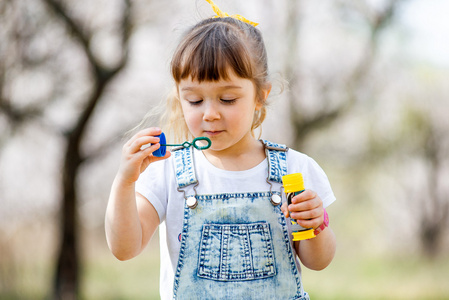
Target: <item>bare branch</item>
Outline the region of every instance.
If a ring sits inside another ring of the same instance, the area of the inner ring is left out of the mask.
[[[128,59],[128,54],[129,40],[131,33],[132,26],[130,14],[130,10],[131,4],[129,0],[124,0],[124,7],[122,16],[122,56],[119,62],[115,67],[107,68],[102,65],[95,57],[90,47],[90,35],[85,33],[82,29],[82,26],[75,21],[59,1],[55,0],[45,0],[46,2],[53,10],[65,23],[75,38],[79,42],[88,60],[91,67],[95,72],[94,77],[95,82],[94,86],[95,88],[88,100],[87,103],[78,119],[75,127],[67,134],[71,137],[73,144],[79,144],[86,125],[103,93],[105,88],[110,81],[117,73],[121,71],[126,64]]]
[[[354,105],[357,100],[356,93],[362,82],[366,79],[374,61],[377,51],[380,36],[382,32],[392,20],[395,15],[400,3],[406,0],[391,0],[383,10],[374,12],[374,14],[360,13],[364,18],[370,29],[366,42],[364,54],[356,66],[346,80],[346,98],[341,103],[330,108],[330,105],[326,108],[315,114],[304,116],[298,108],[296,101],[289,99],[290,106],[291,118],[296,134],[296,139],[295,144],[301,147],[308,134],[321,127],[331,123],[347,112]],[[291,39],[289,39],[290,47],[295,51],[290,51],[291,55],[295,55],[298,51],[296,50],[297,46],[296,36],[298,30],[297,23],[295,27],[289,26],[288,30],[293,31],[289,35]],[[298,67],[295,63],[285,66],[286,73],[290,75],[293,85],[298,83],[299,79],[292,68]],[[325,82],[321,87],[321,95],[323,103],[331,103],[331,99],[327,92],[331,87]],[[293,9],[290,9],[289,18],[293,20],[300,19],[296,16],[291,16]],[[362,8],[357,9],[364,11],[373,11]],[[356,6],[361,4],[357,1]]]
[[[60,2],[56,0],[43,0],[53,10],[55,14],[62,19],[67,26],[69,31],[71,32],[74,37],[78,40],[89,60],[92,65],[98,64],[95,58],[89,48],[90,44],[90,36],[85,33],[81,28],[82,26],[75,21],[69,14]]]
[[[118,72],[125,66],[128,59],[129,45],[129,39],[131,35],[133,27],[131,20],[131,5],[130,0],[123,0],[124,2],[125,8],[123,13],[122,26],[122,51],[122,55],[121,60],[117,67],[115,68],[117,73]]]

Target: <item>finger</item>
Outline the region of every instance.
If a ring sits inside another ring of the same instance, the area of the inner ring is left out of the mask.
[[[323,217],[319,218],[316,218],[308,220],[296,220],[296,222],[300,225],[305,228],[311,228],[315,229],[317,228],[323,223],[324,219]]]
[[[317,193],[311,190],[304,190],[303,192],[293,197],[291,202],[294,204],[297,203],[303,202],[317,197]]]
[[[135,137],[138,138],[143,136],[154,135],[160,135],[162,132],[161,128],[157,127],[150,127],[145,129],[144,129],[136,133]]]
[[[143,158],[141,166],[141,172],[143,172],[151,163],[169,158],[171,155],[171,154],[168,150],[164,156],[165,157],[157,157],[150,154],[149,152],[147,156]],[[142,153],[146,152],[147,151],[142,151]],[[146,148],[145,150],[147,150]]]
[[[159,137],[151,136],[143,136],[134,141],[134,142],[130,147],[131,151],[136,152],[141,151],[139,150],[144,150],[153,145],[158,144],[159,144],[160,140],[160,138]]]
[[[158,142],[150,144],[147,148],[141,149],[140,147],[137,153],[142,158],[150,156],[153,157],[152,153],[156,151],[161,147],[159,143]]]
[[[163,160],[164,160],[170,157],[171,156],[171,152],[170,151],[166,151],[165,155],[163,157],[159,157],[153,156],[152,158],[152,162]]]
[[[315,208],[317,209],[302,211],[291,211],[290,214],[293,219],[298,220],[311,220],[316,219],[323,218],[324,210],[321,208]]]
[[[132,145],[135,141],[136,140],[142,137],[147,136],[154,136],[159,135],[163,132],[162,131],[160,128],[156,127],[151,127],[149,128],[148,128],[141,130],[131,137],[127,144],[128,146]]]
[[[140,161],[139,165],[141,166],[140,169],[141,174],[150,164],[156,161],[163,159],[164,158],[157,157],[151,154],[153,153],[153,152],[158,150],[160,146],[159,144],[155,144],[135,154],[136,158],[136,159]]]
[[[287,208],[288,203],[287,205],[287,203],[283,203],[281,206],[281,210],[286,218],[290,217],[289,216],[289,212]]]
[[[288,210],[291,212],[304,212],[311,211],[313,210],[322,208],[322,203],[321,199],[317,198],[310,200],[303,202],[302,202],[295,204],[291,204],[288,206]]]
[[[160,139],[158,137],[152,136],[143,136],[139,138],[128,144],[124,146],[124,151],[131,154],[134,154],[149,147],[150,146],[159,143]],[[143,145],[148,145],[148,146],[143,148]]]

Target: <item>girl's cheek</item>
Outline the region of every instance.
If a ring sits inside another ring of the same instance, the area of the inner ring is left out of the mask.
[[[192,131],[198,128],[201,124],[202,119],[201,115],[197,114],[187,114],[189,115],[184,115],[185,120],[190,130],[191,131]]]

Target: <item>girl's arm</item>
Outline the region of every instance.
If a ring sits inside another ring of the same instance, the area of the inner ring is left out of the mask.
[[[303,265],[310,269],[318,271],[323,269],[327,267],[331,262],[334,256],[336,249],[336,239],[334,234],[331,228],[327,227],[322,231],[316,237],[309,240],[306,240],[295,242],[296,251]]]
[[[333,259],[336,249],[336,239],[331,227],[327,227],[318,234],[315,238],[294,242],[296,252],[303,265],[312,270],[321,270],[327,267]],[[283,206],[283,210],[287,218],[291,213],[291,217],[296,220],[298,224],[305,228],[317,228],[324,222],[324,212],[323,203],[319,196],[314,192],[310,190],[307,190],[293,197],[292,202],[287,209],[286,205]]]
[[[144,248],[151,238],[159,224],[159,217],[155,209],[149,201],[141,195],[135,192],[135,183],[141,173],[147,168],[149,164],[155,161],[168,158],[170,156],[170,152],[161,158],[150,155],[159,148],[159,138],[153,136],[161,133],[160,128],[150,128],[141,131],[131,138],[123,147],[122,156],[119,170],[114,180],[111,191],[106,211],[105,224],[106,236],[109,248],[114,255],[120,260],[126,260],[137,256]],[[149,143],[155,144],[143,150],[140,150],[142,146]]]

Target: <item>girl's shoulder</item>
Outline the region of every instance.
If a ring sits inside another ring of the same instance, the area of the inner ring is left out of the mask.
[[[281,157],[286,157],[287,163],[289,166],[292,165],[296,167],[303,168],[307,165],[311,163],[316,163],[313,159],[307,155],[301,152],[291,148],[283,144],[273,142],[266,140],[261,140],[265,147],[266,151],[271,152],[282,152],[286,153],[286,156],[281,155]]]
[[[317,170],[322,171],[322,169],[317,162],[313,158],[306,154],[296,150],[289,148],[287,154],[287,160],[289,167],[294,167],[294,170],[290,170],[289,172],[295,171],[298,172],[305,172],[313,170]]]
[[[294,149],[290,148],[288,148],[288,152],[287,153],[289,158],[291,159],[307,161],[308,160],[313,158],[310,157],[306,154]]]

